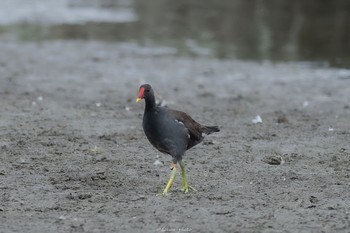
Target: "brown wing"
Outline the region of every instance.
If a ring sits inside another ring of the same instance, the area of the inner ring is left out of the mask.
[[[172,115],[176,118],[175,119],[183,123],[186,128],[188,129],[190,136],[190,138],[187,149],[188,149],[196,145],[202,141],[204,137],[202,135],[202,127],[199,123],[194,120],[187,114],[183,112],[175,110],[169,109],[168,109],[171,114]]]

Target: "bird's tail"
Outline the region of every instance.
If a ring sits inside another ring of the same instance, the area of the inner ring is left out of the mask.
[[[202,129],[204,133],[208,135],[215,132],[219,132],[220,130],[218,126],[203,126]]]

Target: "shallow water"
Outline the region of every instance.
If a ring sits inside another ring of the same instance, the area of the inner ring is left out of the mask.
[[[223,59],[230,58],[277,61],[308,61],[317,62],[321,64],[342,67],[350,67],[350,3],[346,0],[322,1],[311,0],[283,1],[240,0],[232,1],[196,0],[191,1],[181,0],[176,1],[170,0],[106,0],[102,1],[92,0],[87,1],[77,0],[54,1],[34,0],[29,3],[24,0],[5,0],[0,2],[0,40],[39,41],[57,39],[101,40],[111,42],[135,42],[144,46],[154,47],[163,46],[174,48],[176,55],[187,56],[205,56]]]

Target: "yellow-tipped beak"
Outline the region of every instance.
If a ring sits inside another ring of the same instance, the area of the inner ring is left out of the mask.
[[[143,99],[140,98],[136,98],[136,102],[139,102]]]

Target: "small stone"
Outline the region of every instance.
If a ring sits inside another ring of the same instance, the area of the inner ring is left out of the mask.
[[[261,160],[264,162],[271,165],[280,165],[284,163],[284,162],[281,156],[275,155],[268,155],[270,156],[266,156]]]

